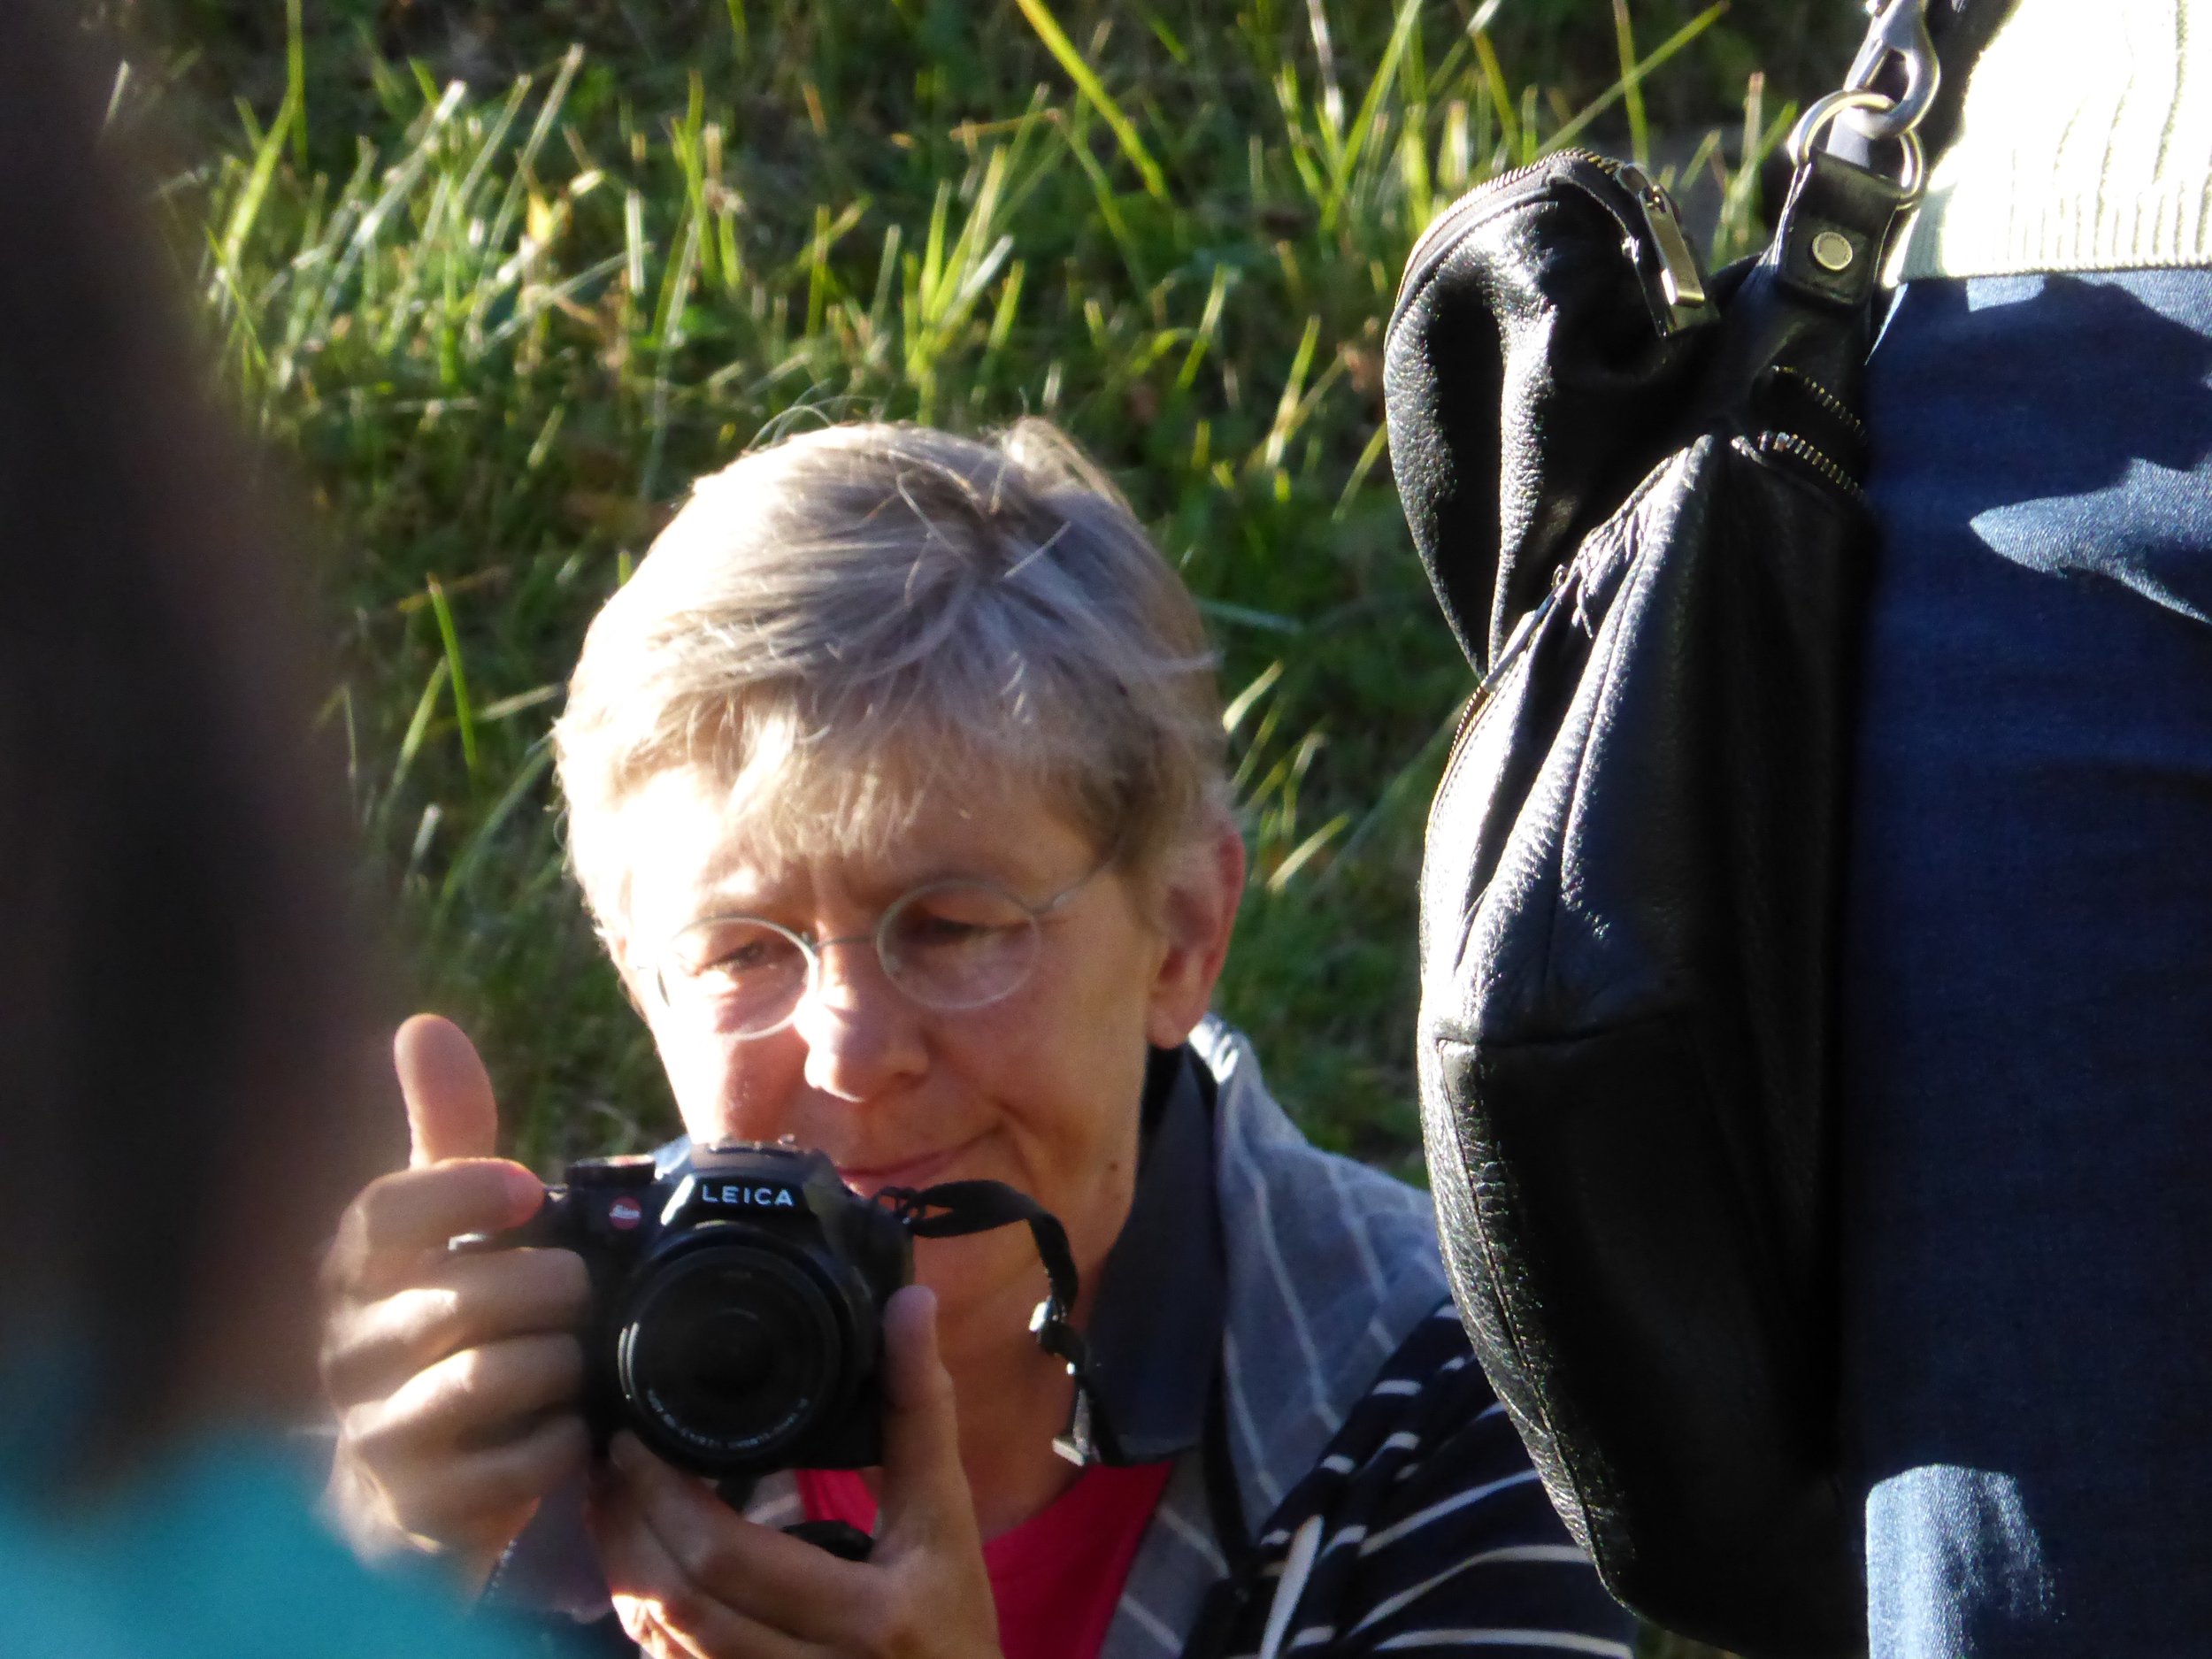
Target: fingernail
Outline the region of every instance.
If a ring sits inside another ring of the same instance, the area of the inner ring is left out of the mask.
[[[904,1287],[895,1294],[887,1310],[886,1329],[895,1330],[895,1341],[914,1352],[924,1354],[933,1352],[936,1335],[937,1302],[933,1291],[926,1286],[914,1285]]]
[[[922,1322],[933,1322],[937,1309],[937,1302],[933,1289],[925,1285],[911,1284],[895,1293],[896,1298],[917,1310],[905,1317]]]
[[[545,1187],[534,1173],[521,1165],[514,1164],[506,1167],[503,1172],[511,1192],[512,1204],[519,1211],[534,1214],[544,1200]]]
[[[616,1433],[610,1446],[609,1461],[625,1473],[634,1472],[640,1465],[642,1448],[633,1433],[626,1430]]]

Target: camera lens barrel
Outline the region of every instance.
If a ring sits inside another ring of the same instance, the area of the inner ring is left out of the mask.
[[[616,1377],[636,1427],[659,1451],[709,1471],[776,1463],[820,1420],[842,1411],[862,1372],[873,1371],[872,1346],[856,1327],[850,1301],[817,1263],[750,1228],[725,1226],[688,1240],[648,1269],[616,1326]]]

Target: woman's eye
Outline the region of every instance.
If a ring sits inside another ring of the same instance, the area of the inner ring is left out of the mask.
[[[897,949],[908,955],[965,953],[986,948],[1027,929],[1028,916],[1005,896],[988,887],[953,887],[937,891],[896,912],[892,931]]]
[[[729,979],[779,969],[795,954],[795,947],[781,935],[764,928],[747,928],[715,933],[698,941],[689,971],[695,977]]]
[[[950,916],[921,915],[903,918],[900,931],[902,941],[909,945],[925,949],[947,947],[972,941],[987,936],[996,930],[994,925]]]
[[[771,947],[764,941],[754,941],[733,949],[709,964],[709,971],[727,973],[735,973],[765,965],[772,958],[773,953]]]

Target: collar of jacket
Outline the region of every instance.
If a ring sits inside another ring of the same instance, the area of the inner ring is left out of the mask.
[[[1141,1463],[1167,1460],[1199,1443],[1216,1367],[1227,1296],[1218,1208],[1215,1196],[1213,1141],[1214,1081],[1187,1046],[1151,1052],[1146,1081],[1142,1153],[1130,1214],[1103,1266],[1088,1328],[1098,1404],[1113,1427],[1122,1463]]]

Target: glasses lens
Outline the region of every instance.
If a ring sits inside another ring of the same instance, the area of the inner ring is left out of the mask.
[[[923,888],[906,895],[884,916],[878,935],[884,969],[900,989],[923,1005],[942,1010],[977,1007],[1007,996],[1027,979],[1038,957],[1038,926],[1030,911],[1011,895],[986,882],[954,881]]]
[[[780,1027],[795,1007],[808,983],[808,958],[797,938],[770,923],[745,918],[720,918],[700,922],[680,934],[672,946],[663,982],[670,1002],[710,1011],[716,1029],[739,1035],[757,1034]]]

